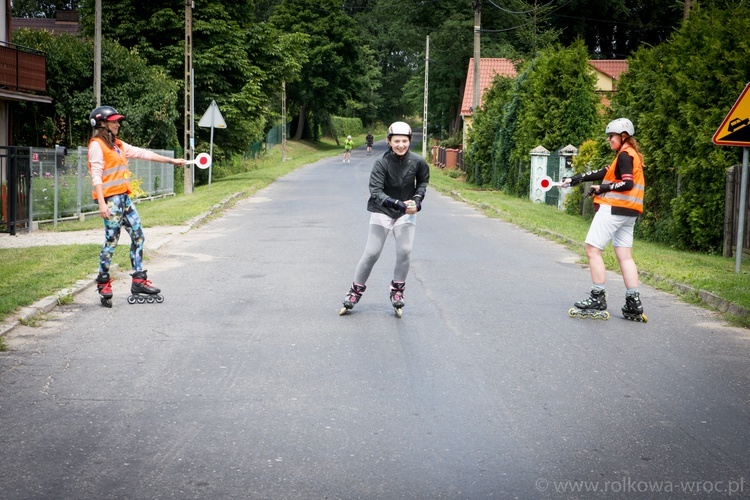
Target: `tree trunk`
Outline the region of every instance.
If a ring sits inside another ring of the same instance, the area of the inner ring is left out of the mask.
[[[297,129],[295,134],[294,139],[298,141],[302,139],[302,135],[304,130],[306,120],[307,108],[305,104],[301,104],[299,112],[299,117],[297,125]]]

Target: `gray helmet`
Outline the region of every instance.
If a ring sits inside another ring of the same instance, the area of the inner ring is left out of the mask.
[[[391,124],[388,130],[388,139],[395,135],[402,135],[407,136],[411,141],[412,132],[411,128],[406,122],[398,121]]]
[[[102,122],[107,121],[115,121],[125,119],[124,115],[119,114],[119,112],[114,108],[110,106],[101,106],[92,110],[89,117],[91,126],[95,128]]]
[[[633,124],[629,119],[625,118],[619,118],[610,122],[607,126],[605,132],[607,134],[620,134],[623,132],[627,132],[629,136],[634,136],[634,128]]]

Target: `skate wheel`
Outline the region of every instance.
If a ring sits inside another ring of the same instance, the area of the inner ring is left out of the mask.
[[[137,297],[136,301],[138,304],[142,304],[146,303],[146,299],[142,297],[138,296],[140,297]]]
[[[345,315],[348,311],[349,309],[345,307],[343,307],[339,312],[339,316],[341,316]]]
[[[158,303],[163,303],[164,301],[164,297],[160,295],[156,295],[155,298],[155,302]]]
[[[645,314],[641,314],[642,322],[646,323],[648,320],[647,316]]]
[[[112,300],[110,299],[101,299],[101,305],[105,307],[111,308],[112,306]]]
[[[568,311],[568,313],[569,317],[574,318],[577,316],[577,313],[575,308],[570,308]]]
[[[155,303],[156,299],[152,296],[150,295],[146,298],[146,302],[149,303]]]
[[[401,318],[402,316],[402,309],[400,308],[395,308],[395,313],[398,318]]]
[[[129,296],[127,300],[129,304],[135,304],[136,302],[136,298],[133,296]]]
[[[600,319],[607,321],[610,317],[610,315],[608,311],[604,311],[599,315]]]

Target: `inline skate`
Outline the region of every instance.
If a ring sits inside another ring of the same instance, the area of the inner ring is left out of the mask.
[[[151,281],[147,279],[147,271],[143,270],[132,273],[131,295],[128,298],[128,303],[133,304],[137,303],[141,304],[146,303],[161,303],[164,301],[164,297],[160,294],[161,290],[158,288],[154,287]]]
[[[362,295],[366,289],[366,285],[361,285],[353,283],[343,302],[343,308],[340,310],[339,315],[342,316],[354,307],[359,301]]]
[[[586,298],[575,303],[573,307],[568,310],[568,315],[573,318],[577,317],[582,318],[587,318],[608,320],[610,316],[609,312],[607,311],[606,294],[605,290],[596,290],[592,289],[589,297]]]
[[[405,305],[404,301],[404,297],[405,283],[401,282],[392,281],[391,284],[390,294],[390,298],[393,308],[394,306],[395,313],[398,318],[402,318],[402,309]]]
[[[641,322],[647,322],[647,316],[643,312],[643,307],[640,299],[639,292],[626,295],[626,302],[622,309],[622,313],[625,318],[632,321]]]
[[[110,308],[112,307],[112,299],[113,295],[112,288],[112,279],[108,273],[101,274],[100,272],[96,279],[97,292],[99,293],[102,306]]]

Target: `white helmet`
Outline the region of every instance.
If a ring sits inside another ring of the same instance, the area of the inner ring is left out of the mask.
[[[623,132],[627,132],[629,136],[634,136],[634,128],[633,124],[629,119],[625,118],[619,118],[610,122],[607,126],[605,132],[607,134],[620,134]]]
[[[349,134],[347,137],[347,140],[351,140],[352,138],[351,134],[350,136]]]
[[[402,135],[407,136],[411,140],[412,131],[410,126],[404,122],[399,121],[391,124],[388,130],[388,139],[395,135]]]

